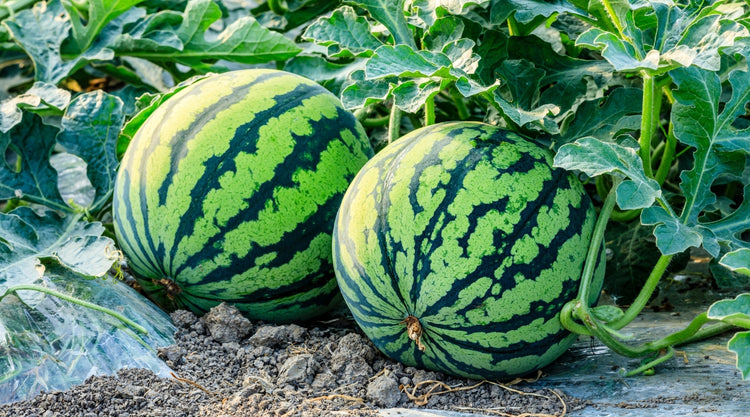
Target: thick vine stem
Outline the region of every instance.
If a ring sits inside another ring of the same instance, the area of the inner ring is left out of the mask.
[[[141,333],[146,334],[148,333],[145,328],[117,312],[107,308],[55,290],[43,286],[26,284],[22,284],[7,288],[4,294],[0,296],[0,300],[9,294],[24,290],[29,290],[41,292],[81,306],[87,308],[107,314],[113,317]]]
[[[675,156],[676,146],[677,140],[673,132],[673,124],[670,122],[666,141],[663,153],[660,159],[659,166],[655,175],[655,179],[659,182],[660,185],[663,184],[667,177]]]
[[[284,0],[268,0],[267,3],[268,5],[270,10],[274,13],[278,15],[282,15],[286,13],[288,10],[285,4],[284,5]]]
[[[402,112],[394,103],[391,109],[389,124],[388,129],[388,144],[394,141],[400,137],[400,126],[401,122]]]
[[[573,317],[575,312],[580,306],[581,300],[576,299],[566,303],[561,310],[560,315],[560,320],[563,327],[569,331],[578,335],[593,336],[593,334],[584,325],[577,323]]]
[[[659,102],[656,98],[657,91],[654,76],[644,71],[642,74],[643,86],[642,114],[640,136],[639,142],[640,146],[640,156],[643,162],[643,167],[646,174],[649,178],[653,178],[653,170],[651,164],[651,144],[655,130],[655,117],[658,117],[658,110],[656,107]]]
[[[360,121],[363,127],[368,128],[373,128],[382,127],[388,125],[390,118],[389,114],[384,116],[375,117],[369,118],[365,118]]]
[[[434,96],[430,96],[426,101],[424,107],[424,126],[429,126],[435,123],[436,118],[435,115],[435,105]]]
[[[622,180],[620,177],[614,177],[613,185],[608,194],[601,209],[595,225],[582,274],[581,283],[579,288],[578,299],[582,301],[582,305],[587,311],[591,283],[592,281],[602,243],[604,239],[605,230],[611,214],[614,209],[616,201],[616,190]]]
[[[646,362],[639,367],[633,370],[624,373],[624,376],[633,376],[641,374],[645,374],[650,371],[656,366],[660,364],[673,357],[675,353],[674,348],[670,346],[666,350],[665,354],[658,354],[656,358],[652,360]]]
[[[561,311],[560,318],[563,327],[572,332],[583,335],[595,335],[588,324],[584,326],[575,322],[574,317],[584,322],[591,316],[588,305],[591,284],[600,250],[604,237],[604,233],[611,214],[614,208],[616,201],[616,195],[615,190],[622,180],[618,177],[614,177],[614,185],[610,189],[597,219],[589,246],[580,282],[578,295],[576,299],[566,303]]]
[[[464,101],[464,97],[458,90],[455,86],[450,89],[450,95],[457,112],[459,120],[466,120],[471,117],[471,113],[468,108]]]
[[[623,316],[608,325],[615,329],[620,329],[630,323],[642,310],[645,307],[663,275],[668,267],[673,255],[661,255],[651,272],[646,282],[636,298],[626,311]]]

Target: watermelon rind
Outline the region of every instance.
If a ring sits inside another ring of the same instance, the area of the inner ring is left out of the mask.
[[[553,152],[512,132],[479,122],[445,122],[413,131],[387,146],[366,164],[352,182],[343,199],[334,227],[333,260],[341,292],[359,327],[385,355],[408,365],[476,379],[496,379],[527,374],[549,364],[567,350],[577,337],[562,327],[558,314],[565,303],[575,298],[596,219],[595,209],[580,180],[570,172],[552,168]],[[604,260],[602,249],[596,266],[595,293],[603,278]]]
[[[337,209],[350,181],[373,153],[365,131],[355,117],[345,109],[333,94],[309,79],[283,71],[250,68],[205,77],[173,94],[157,107],[139,127],[123,156],[116,180],[113,202],[114,224],[118,241],[142,289],[166,310],[184,308],[201,314],[223,301],[235,305],[249,318],[279,322],[313,318],[334,307],[340,299],[331,261],[332,228]]]

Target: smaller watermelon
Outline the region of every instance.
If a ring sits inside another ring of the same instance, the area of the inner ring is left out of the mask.
[[[124,156],[116,179],[113,202],[114,224],[118,241],[142,287],[158,304],[169,310],[183,307],[200,314],[223,301],[236,305],[249,318],[280,322],[308,319],[327,311],[340,299],[331,262],[331,237],[335,214],[348,184],[373,153],[363,128],[332,93],[312,81],[284,71],[254,69],[234,71],[201,79],[167,98],[145,121],[134,136]]]
[[[558,316],[564,304],[575,297],[597,214],[580,181],[571,173],[551,167],[553,153],[515,134],[478,122],[439,123],[412,132],[384,148],[362,168],[345,194],[334,228],[334,268],[345,300],[360,328],[384,354],[405,364],[472,378],[498,379],[526,374],[549,364],[571,345],[577,337],[563,328]],[[594,289],[601,286],[605,264],[600,252]]]

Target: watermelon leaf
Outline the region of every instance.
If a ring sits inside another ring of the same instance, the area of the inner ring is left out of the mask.
[[[496,0],[492,2],[491,15],[491,22],[495,24],[499,24],[505,21],[502,11],[509,13],[515,12],[513,15],[517,21],[524,23],[528,23],[535,19],[540,17],[547,18],[553,15],[558,14],[567,13],[586,16],[587,12],[575,6],[564,0],[543,1],[529,0]]]
[[[17,124],[7,132],[0,134],[0,148],[5,156],[5,162],[0,164],[0,200],[6,200],[18,198],[57,209],[66,211],[70,210],[61,197],[57,185],[57,173],[50,163],[49,159],[56,144],[55,136],[58,132],[57,128],[44,123],[41,117],[31,112],[24,112],[21,122]]]
[[[720,264],[734,271],[745,275],[750,276],[750,249],[746,248],[741,248],[724,255],[720,261]]]
[[[367,62],[365,70],[366,79],[376,79],[390,76],[409,77],[451,77],[452,62],[448,56],[440,52],[435,52],[424,50],[416,50],[406,45],[400,44],[395,46],[384,45],[376,49],[373,55]]]
[[[742,180],[740,176],[744,168],[749,142],[747,136],[750,129],[739,129],[734,126],[735,119],[745,114],[745,105],[750,99],[750,72],[735,70],[730,73],[729,82],[732,87],[731,97],[727,103],[721,103],[722,91],[721,82],[717,74],[700,68],[692,67],[676,69],[670,73],[678,88],[674,91],[675,103],[672,108],[672,119],[675,126],[674,133],[678,140],[694,148],[692,169],[682,172],[680,187],[687,198],[679,220],[685,227],[695,229],[696,234],[704,236],[704,245],[714,256],[718,256],[718,246],[711,240],[716,239],[718,243],[727,245],[730,250],[749,246],[738,235],[747,228],[747,219],[750,215],[750,199],[747,194],[750,189],[750,185],[745,185],[744,199],[732,213],[712,222],[700,222],[700,215],[716,201],[717,197],[711,188],[716,180],[722,178]],[[672,232],[671,228],[664,229],[657,226],[655,234]]]
[[[118,97],[98,91],[77,96],[66,110],[61,122],[62,129],[58,137],[58,143],[69,152],[82,158],[87,164],[87,175],[96,192],[95,199],[89,209],[93,211],[97,211],[106,204],[114,187],[114,179],[117,169],[116,145],[120,130],[124,121],[123,102]]]
[[[654,232],[657,246],[663,254],[668,255],[679,253],[686,250],[691,247],[700,247],[704,238],[702,232],[706,231],[684,225],[674,213],[668,213],[662,206],[653,206],[643,210],[641,214],[641,222],[645,225],[655,225]],[[718,246],[712,250],[712,255],[718,254]]]
[[[444,87],[441,82],[430,78],[419,78],[415,79],[411,79],[400,84],[392,90],[395,105],[407,112],[414,113],[418,111],[423,106],[425,102],[439,93]]]
[[[422,44],[426,49],[438,52],[442,50],[447,45],[460,39],[465,28],[463,21],[455,16],[449,15],[435,20],[427,29],[422,38]]]
[[[23,115],[23,109],[32,110],[37,113],[61,115],[71,99],[71,94],[68,90],[61,89],[49,83],[37,81],[33,86],[23,93],[6,100],[0,108],[0,132],[6,133],[14,126],[22,122]]]
[[[69,215],[64,217],[51,210],[40,214],[28,207],[19,207],[9,213],[0,213],[0,280],[0,293],[13,286],[35,283],[44,274],[45,268],[44,263],[51,261],[64,266],[77,274],[87,277],[103,277],[120,256],[114,249],[114,242],[109,238],[102,236],[105,228],[99,223],[91,223],[80,220],[80,215]],[[24,298],[29,292],[19,295],[30,305],[31,301]]]
[[[616,88],[604,98],[585,101],[579,105],[572,119],[560,135],[554,138],[557,147],[583,137],[590,136],[605,141],[615,138],[625,133],[633,132],[639,129],[642,97],[642,90],[634,88]]]
[[[749,30],[735,20],[743,14],[742,7],[731,13],[719,9],[722,3],[718,2],[710,6],[692,2],[687,5],[669,2],[641,2],[630,4],[626,2],[613,2],[618,22],[613,22],[617,28],[593,27],[581,35],[576,41],[577,45],[600,50],[603,57],[613,65],[617,71],[630,72],[644,70],[653,73],[662,73],[674,68],[696,66],[707,70],[718,71],[720,67],[720,49],[734,45],[736,39],[748,36]]]
[[[730,339],[727,345],[728,349],[737,355],[736,367],[741,371],[744,380],[750,378],[750,332],[738,332]]]
[[[614,68],[607,62],[602,60],[592,61],[561,55],[547,42],[536,36],[521,37],[515,36],[508,39],[508,57],[526,68],[532,68],[538,76],[528,84],[516,81],[516,69],[511,67],[509,72],[503,64],[497,68],[498,74],[509,86],[516,85],[517,91],[513,95],[514,101],[522,101],[527,103],[526,108],[543,104],[552,104],[560,109],[556,117],[556,122],[560,123],[572,114],[586,113],[575,110],[582,101],[600,98],[605,89],[611,88]]]
[[[708,311],[708,319],[717,320],[747,329],[750,329],[750,293],[745,293],[739,295],[733,299],[729,299],[718,301],[711,305]],[[736,366],[741,372],[744,379],[750,378],[750,332],[738,332],[728,342],[728,349],[734,352],[737,356]]]
[[[176,62],[198,70],[219,60],[225,60],[247,64],[255,64],[291,58],[301,51],[293,42],[282,35],[265,28],[251,16],[241,17],[231,23],[213,39],[207,39],[205,33],[212,24],[221,18],[221,11],[218,5],[210,0],[190,0],[182,14],[167,10],[148,16],[137,24],[131,31],[118,38],[112,47],[118,54],[143,58],[166,66]]]
[[[739,295],[733,299],[728,299],[717,301],[710,306],[707,313],[710,320],[719,320],[737,326],[750,329],[750,293],[745,293]]]
[[[370,57],[373,51],[383,44],[371,32],[370,25],[364,17],[358,16],[353,8],[349,6],[342,6],[334,11],[330,16],[319,18],[307,27],[303,35],[303,39],[310,40],[327,47],[327,55],[332,58],[343,57]]]
[[[88,0],[86,3],[88,7],[85,12],[86,16],[81,16],[76,5],[69,0],[62,0],[63,5],[67,11],[71,27],[71,36],[66,41],[69,46],[79,55],[90,48],[102,31],[112,20],[144,0]]]
[[[365,61],[361,59],[354,60],[349,63],[340,64],[335,62],[328,61],[322,57],[318,56],[298,55],[285,63],[284,70],[300,75],[313,80],[324,86],[335,94],[339,95],[349,76],[354,71],[363,69]]]
[[[356,70],[349,74],[349,78],[342,88],[341,93],[341,100],[344,107],[350,110],[360,108],[386,99],[390,94],[392,86],[398,82],[398,77],[394,76],[377,79],[366,79],[364,69]]]
[[[45,81],[51,84],[57,84],[63,79],[92,60],[109,60],[114,58],[114,52],[108,46],[122,30],[123,25],[139,14],[138,9],[130,9],[121,15],[108,22],[86,50],[70,52],[68,56],[63,53],[63,45],[72,30],[73,26],[69,17],[59,0],[52,0],[48,2],[37,2],[33,8],[21,11],[14,17],[3,22],[6,26],[14,39],[33,60],[35,70],[34,75],[36,80]]]
[[[389,0],[362,0],[349,2],[358,5],[367,10],[374,19],[386,27],[393,37],[395,45],[404,44],[416,50],[416,45],[411,30],[408,25],[404,13],[404,8],[405,0],[399,0],[395,1]]]
[[[572,143],[564,145],[560,148],[554,159],[554,166],[572,170],[578,170],[592,177],[606,173],[615,174],[626,177],[617,190],[617,204],[624,210],[643,208],[651,206],[656,200],[662,196],[661,188],[655,180],[646,176],[641,159],[633,148],[601,140],[591,137],[584,137]]]

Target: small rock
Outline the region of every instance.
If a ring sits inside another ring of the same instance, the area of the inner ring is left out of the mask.
[[[339,356],[331,361],[331,369],[339,375],[342,381],[357,382],[368,379],[373,373],[372,367],[361,357],[349,357]]]
[[[289,358],[280,366],[279,371],[278,384],[297,384],[307,382],[309,383],[308,379],[312,380],[312,355],[308,354],[299,354]]]
[[[162,358],[167,360],[173,362],[173,364],[180,364],[183,357],[185,353],[184,349],[178,345],[171,345],[166,347],[157,349],[158,355]]]
[[[199,319],[192,312],[185,310],[178,310],[171,313],[170,316],[174,324],[178,328],[188,328]]]
[[[401,398],[401,394],[399,390],[399,384],[395,379],[385,374],[382,374],[370,382],[367,387],[367,398],[376,404],[388,408],[395,407],[399,402]]]
[[[425,381],[431,381],[440,380],[439,376],[436,372],[432,371],[428,371],[420,369],[416,369],[412,378],[412,383],[415,385]]]
[[[311,383],[311,387],[317,389],[328,389],[336,386],[336,378],[333,374],[326,372],[321,372],[316,375]]]
[[[342,337],[332,355],[331,362],[331,370],[340,375],[343,380],[357,381],[364,378],[368,378],[372,373],[372,368],[368,362],[374,358],[375,354],[374,350],[363,337],[355,333],[351,333]]]
[[[217,306],[212,308],[202,319],[213,339],[221,343],[237,342],[246,337],[250,332],[252,325],[250,321],[241,314],[237,308],[226,303],[222,303]]]
[[[288,325],[276,326],[269,325],[262,326],[256,330],[254,335],[250,337],[249,342],[257,346],[265,346],[270,347],[284,342],[287,343],[300,343],[304,341],[306,335],[306,331],[303,327],[293,324]]]
[[[234,354],[238,356],[240,356],[240,344],[236,342],[225,342],[227,343],[223,343],[222,347],[226,352],[230,354]]]
[[[373,360],[376,354],[375,350],[365,338],[356,333],[349,333],[341,338],[336,349],[333,354],[334,359],[337,356],[356,357],[360,357],[369,363]]]

